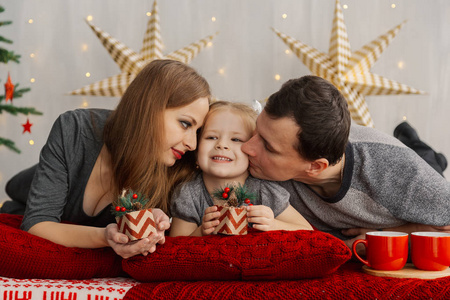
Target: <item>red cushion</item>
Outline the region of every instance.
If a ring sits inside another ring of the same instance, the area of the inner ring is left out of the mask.
[[[334,272],[338,267],[351,258],[351,251],[342,241],[326,233],[318,231],[277,231],[265,232],[251,231],[248,235],[232,236],[211,235],[204,237],[167,237],[165,245],[158,245],[156,252],[147,256],[136,256],[122,261],[123,270],[135,279],[142,281],[217,280],[290,280],[306,278],[320,277]]]
[[[15,278],[37,278],[46,279],[50,278],[67,279],[86,279],[96,277],[116,277],[122,275],[121,264],[122,258],[116,254],[111,248],[88,249],[76,248],[70,248],[56,244],[47,240],[30,234],[19,229],[23,216],[4,214],[0,214],[0,276]]]

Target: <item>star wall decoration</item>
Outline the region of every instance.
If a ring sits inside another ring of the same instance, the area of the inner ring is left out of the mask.
[[[374,125],[366,102],[364,96],[375,95],[406,94],[423,94],[425,93],[408,86],[369,72],[376,61],[401,29],[405,22],[402,23],[364,46],[359,50],[352,53],[348,39],[347,32],[339,0],[336,0],[335,13],[328,54],[322,52],[274,29],[275,32],[284,42],[309,69],[314,75],[319,76],[333,83],[341,92],[347,100],[352,119],[358,124],[373,127]]]
[[[120,67],[121,73],[76,90],[69,93],[73,95],[115,96],[119,97],[123,95],[126,89],[139,72],[150,62],[156,59],[173,59],[188,64],[199,52],[205,48],[215,35],[211,35],[167,55],[163,55],[162,50],[162,40],[160,32],[160,23],[157,5],[157,1],[155,0],[153,6],[151,14],[143,40],[143,45],[139,53],[137,53],[119,41],[86,20],[88,24],[100,40],[118,66]]]

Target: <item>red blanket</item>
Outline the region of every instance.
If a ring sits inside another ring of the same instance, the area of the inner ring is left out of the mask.
[[[450,277],[430,280],[392,278],[388,277],[378,277],[367,274],[362,271],[362,263],[348,262],[332,274],[323,278],[293,281],[206,281],[192,282],[180,281],[157,283],[143,283],[130,289],[125,296],[123,300],[158,299],[347,299],[450,299]]]

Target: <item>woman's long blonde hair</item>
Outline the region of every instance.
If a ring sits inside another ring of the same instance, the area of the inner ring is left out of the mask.
[[[145,67],[130,84],[118,105],[106,122],[103,134],[104,142],[111,156],[113,175],[113,189],[117,197],[123,188],[135,190],[149,197],[148,207],[157,207],[168,213],[169,200],[174,186],[188,179],[190,174],[193,174],[192,160],[196,160],[194,155],[186,155],[171,167],[165,166],[161,161],[162,144],[165,140],[164,131],[164,109],[186,106],[199,98],[210,98],[210,89],[207,81],[192,68],[181,62],[170,60],[154,60]]]

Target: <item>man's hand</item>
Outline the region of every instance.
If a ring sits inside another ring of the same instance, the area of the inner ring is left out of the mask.
[[[212,206],[205,209],[204,215],[202,221],[201,230],[202,236],[209,235],[214,232],[214,231],[219,224],[219,220],[218,220],[221,214],[216,210],[218,210],[217,206]]]

